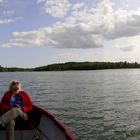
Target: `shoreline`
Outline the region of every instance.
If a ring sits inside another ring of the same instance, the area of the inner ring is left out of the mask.
[[[0,72],[38,72],[55,71],[86,71],[97,70],[101,70],[118,69],[140,69],[140,64],[136,62],[132,63],[130,63],[125,61],[123,62],[73,62],[59,63],[51,64],[43,66],[32,68],[27,68],[11,67],[4,67],[0,66]]]

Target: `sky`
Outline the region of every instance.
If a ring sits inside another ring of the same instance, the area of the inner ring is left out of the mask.
[[[60,63],[74,61],[82,62],[83,61],[108,61],[115,62],[117,61],[140,62],[140,0],[23,0],[0,0],[0,65],[4,66],[15,67],[34,67],[56,63]]]

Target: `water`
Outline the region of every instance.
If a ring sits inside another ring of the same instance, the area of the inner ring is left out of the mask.
[[[139,135],[140,135],[140,69],[125,69],[123,70],[109,70],[87,71],[77,71],[55,72],[32,72],[0,73],[0,98],[7,89],[10,80],[15,79],[20,81],[24,90],[28,91],[33,101],[37,104],[47,109],[51,112],[56,115],[58,119],[62,121],[74,135],[78,140],[124,140],[128,139],[131,140],[135,140],[140,139]]]

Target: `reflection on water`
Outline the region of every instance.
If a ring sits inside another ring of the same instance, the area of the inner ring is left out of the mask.
[[[47,109],[51,112],[56,115],[58,119],[62,121],[72,132],[76,136],[77,140],[126,140],[124,139],[135,140],[140,139],[140,75],[140,70],[132,69],[128,69],[124,70],[114,70],[84,71],[50,72],[39,72],[5,73],[0,73],[0,97],[7,88],[10,80],[15,79],[20,81],[22,85],[24,90],[29,91],[33,101],[37,104]]]

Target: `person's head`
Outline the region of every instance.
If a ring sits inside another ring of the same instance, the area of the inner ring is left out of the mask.
[[[9,86],[9,91],[12,92],[16,92],[21,91],[21,87],[19,82],[15,80],[11,81],[11,82]]]

